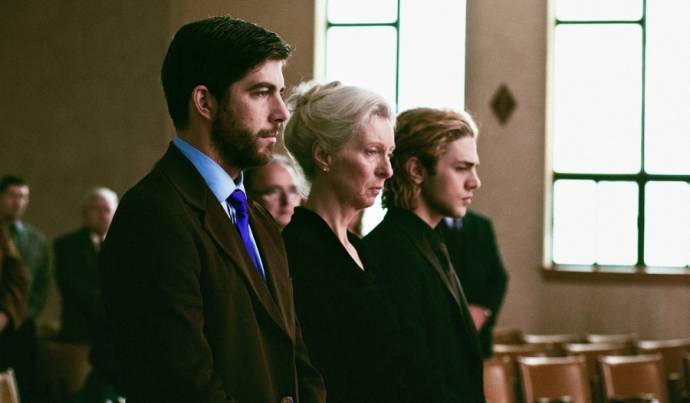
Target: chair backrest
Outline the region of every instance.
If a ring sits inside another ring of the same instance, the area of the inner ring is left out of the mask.
[[[546,346],[538,344],[493,344],[493,352],[495,356],[501,357],[505,356],[510,358],[512,362],[516,362],[517,357],[528,356],[546,356],[550,353]]]
[[[570,401],[574,403],[591,403],[591,393],[586,373],[585,360],[581,357],[522,357],[518,359],[521,381],[524,397],[524,401],[530,403],[542,399]]]
[[[11,368],[3,372],[0,372],[0,403],[20,403],[19,395],[17,387],[16,381],[13,370]]]
[[[563,346],[568,343],[576,343],[581,342],[584,340],[582,336],[578,334],[524,334],[524,340],[526,344],[536,344],[543,345],[550,355],[559,356],[557,355],[564,355]]]
[[[668,403],[668,396],[664,377],[663,358],[659,353],[650,355],[620,356],[603,356],[599,358],[600,367],[604,386],[604,392],[606,399],[633,397],[643,395],[652,395],[661,403]]]
[[[585,337],[585,341],[589,343],[622,343],[627,344],[634,347],[634,346],[637,341],[638,337],[636,333],[627,333],[623,334],[587,334]]]
[[[504,328],[498,327],[493,329],[492,339],[494,344],[523,344],[524,342],[523,335],[522,331],[516,328]]]
[[[627,344],[621,343],[568,343],[563,346],[565,353],[569,356],[580,356],[584,358],[589,379],[597,379],[599,375],[598,366],[598,357],[605,355],[627,355],[632,353],[632,349]]]
[[[483,371],[484,389],[485,396],[488,403],[516,403],[515,389],[517,380],[513,369],[513,365],[508,357],[494,357],[484,361]]]
[[[661,354],[663,358],[666,375],[669,379],[681,380],[683,376],[683,361],[686,354],[690,353],[690,339],[671,339],[669,340],[647,340],[638,342],[637,346],[639,353],[650,354],[657,353]]]

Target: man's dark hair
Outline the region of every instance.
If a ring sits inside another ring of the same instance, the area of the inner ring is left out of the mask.
[[[4,175],[0,180],[0,193],[4,193],[9,187],[14,186],[29,186],[24,179],[20,177],[12,175]]]
[[[161,79],[170,115],[176,128],[183,129],[189,124],[189,118],[187,108],[192,90],[196,85],[205,85],[218,100],[222,102],[229,86],[242,78],[255,67],[269,59],[285,60],[293,49],[276,34],[252,23],[226,16],[218,16],[187,24],[180,28],[171,42],[162,66]]]

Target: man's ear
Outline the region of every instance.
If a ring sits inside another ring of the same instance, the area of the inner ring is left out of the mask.
[[[330,153],[325,150],[319,143],[315,143],[312,150],[313,157],[317,170],[326,172],[330,171],[331,157]]]
[[[210,92],[206,86],[202,85],[198,85],[192,89],[192,92],[190,100],[190,108],[197,114],[205,119],[210,121],[214,119],[218,110],[218,101],[214,95]]]
[[[413,183],[417,185],[421,185],[423,183],[426,176],[426,169],[422,166],[421,162],[418,158],[413,156],[408,159],[404,164],[404,168]]]

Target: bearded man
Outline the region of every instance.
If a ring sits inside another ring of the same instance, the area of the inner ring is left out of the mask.
[[[102,249],[103,297],[120,358],[123,387],[128,402],[223,402],[325,402],[323,379],[310,364],[295,313],[285,253],[278,227],[266,210],[246,200],[242,178],[242,169],[267,163],[272,157],[272,148],[288,114],[282,96],[284,89],[283,66],[292,49],[274,33],[251,23],[227,17],[215,17],[184,25],[173,38],[162,66],[162,81],[169,112],[178,134],[163,157],[150,173],[123,197]]]

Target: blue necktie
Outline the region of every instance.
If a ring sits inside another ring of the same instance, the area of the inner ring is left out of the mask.
[[[249,231],[248,209],[246,196],[242,190],[236,189],[227,199],[228,203],[235,209],[235,223],[246,249],[250,257],[261,277],[265,280],[265,274],[261,264],[254,245],[251,239]]]

